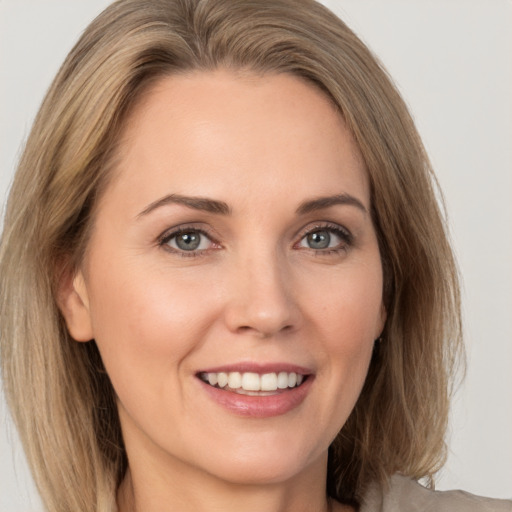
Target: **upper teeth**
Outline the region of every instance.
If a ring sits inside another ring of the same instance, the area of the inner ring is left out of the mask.
[[[217,373],[202,373],[201,378],[206,382],[213,386],[219,386],[221,389],[227,386],[232,389],[237,389],[241,388],[247,391],[273,391],[280,389],[292,388],[301,384],[303,380],[304,376],[293,372],[286,372],[259,374],[251,372],[246,372],[242,373],[238,372],[219,372]]]

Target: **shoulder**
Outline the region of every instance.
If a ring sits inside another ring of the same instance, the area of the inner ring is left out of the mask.
[[[427,489],[412,479],[400,475],[396,475],[391,478],[387,487],[382,487],[378,485],[371,485],[363,497],[361,505],[360,512],[512,512],[512,500],[500,500],[480,497],[461,491],[434,491]]]

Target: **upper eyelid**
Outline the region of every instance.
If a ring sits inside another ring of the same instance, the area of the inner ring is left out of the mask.
[[[217,242],[215,235],[210,229],[203,227],[203,225],[199,226],[192,224],[185,224],[176,226],[167,229],[157,237],[158,242],[163,242],[169,240],[178,235],[185,232],[190,231],[194,231],[199,233],[207,237],[213,242]]]
[[[352,232],[346,227],[335,222],[327,221],[316,221],[318,222],[311,223],[299,230],[296,236],[301,239],[308,234],[322,229],[327,230],[339,231],[343,233],[348,237],[352,238],[353,236]]]

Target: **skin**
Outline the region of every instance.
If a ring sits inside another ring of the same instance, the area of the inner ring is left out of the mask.
[[[361,154],[344,122],[327,97],[310,84],[287,74],[263,76],[220,71],[166,77],[148,92],[129,117],[123,137],[116,172],[98,204],[84,266],[62,287],[61,306],[71,334],[78,342],[95,339],[118,397],[119,411],[130,467],[118,493],[120,511],[272,511],[351,510],[337,503],[328,504],[325,494],[327,448],[352,411],[365,380],[374,342],[380,336],[386,316],[382,301],[382,265],[371,215],[369,185]],[[247,418],[224,408],[206,394],[196,372],[209,368],[248,361],[261,363],[284,362],[309,368],[314,377],[305,401],[287,413],[267,418]],[[170,193],[224,201],[231,211],[228,215],[168,202],[155,207],[155,203]],[[200,248],[191,255],[176,245],[176,238],[161,239],[176,227],[203,230]],[[303,202],[344,193],[355,201],[297,212]],[[307,233],[329,234],[331,241],[327,250],[313,247]]]

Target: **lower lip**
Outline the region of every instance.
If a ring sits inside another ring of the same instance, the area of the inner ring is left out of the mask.
[[[300,386],[281,391],[274,395],[260,396],[252,396],[244,395],[212,386],[198,379],[203,388],[214,401],[231,412],[241,416],[256,418],[265,418],[283,415],[296,408],[303,402],[310,390],[314,378],[311,374]]]

